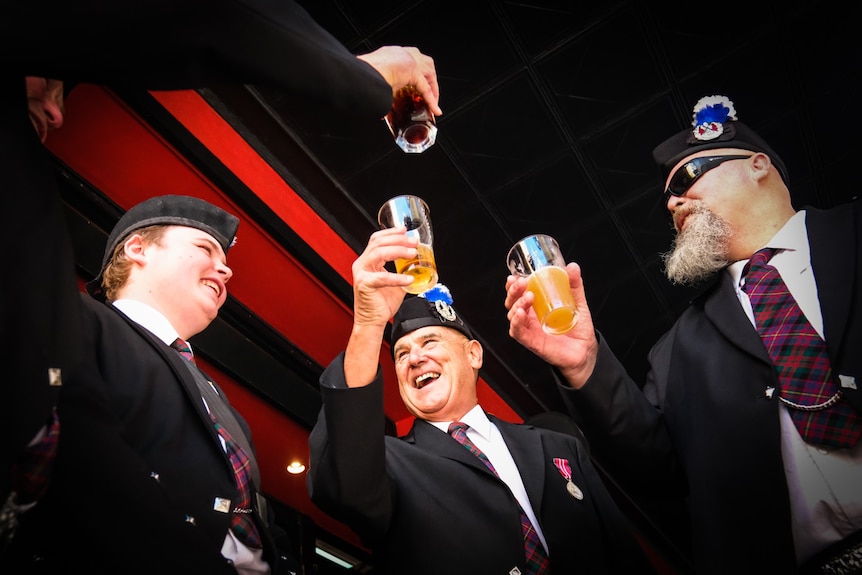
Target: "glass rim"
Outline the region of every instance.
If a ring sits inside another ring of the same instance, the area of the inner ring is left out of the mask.
[[[512,246],[507,253],[506,260],[506,268],[511,271],[509,263],[512,259],[512,254],[522,243],[531,238],[546,238],[552,242],[562,257],[562,251],[558,241],[551,235],[543,233],[534,233],[523,237],[512,245]]]
[[[383,202],[377,212],[377,221],[381,229],[386,229],[381,221],[381,215],[385,207],[392,201],[400,199],[407,199],[414,198],[419,201],[423,210],[424,210],[426,219],[430,220],[430,209],[426,201],[420,196],[413,194],[399,194],[388,199]]]

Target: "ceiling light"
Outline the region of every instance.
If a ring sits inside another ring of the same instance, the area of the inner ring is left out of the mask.
[[[299,474],[305,471],[306,468],[305,465],[298,461],[293,461],[286,468],[289,473],[294,474]]]

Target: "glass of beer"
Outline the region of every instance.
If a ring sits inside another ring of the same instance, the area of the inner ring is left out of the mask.
[[[382,229],[396,227],[403,225],[407,228],[407,234],[418,238],[417,255],[414,259],[395,259],[396,273],[412,275],[414,279],[413,283],[403,289],[412,294],[419,294],[433,287],[438,282],[438,276],[433,248],[433,238],[428,206],[424,200],[416,196],[410,195],[402,195],[392,198],[384,203],[378,213],[378,221]]]
[[[397,91],[393,100],[393,106],[385,118],[386,123],[392,133],[397,145],[406,153],[421,153],[433,145],[436,139],[437,130],[435,117],[429,110],[423,97],[414,86],[410,85]]]
[[[507,266],[511,274],[528,278],[526,289],[534,294],[533,309],[545,332],[551,334],[563,334],[572,329],[577,323],[578,313],[570,286],[564,260],[558,242],[548,235],[536,234],[524,238],[517,242],[510,250],[507,257]]]

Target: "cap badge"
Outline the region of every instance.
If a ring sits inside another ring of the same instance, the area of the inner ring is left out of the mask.
[[[456,317],[456,314],[454,310],[450,305],[440,299],[434,302],[436,310],[441,317],[449,321],[455,321]]]
[[[428,302],[433,302],[436,312],[442,319],[450,321],[455,321],[457,317],[455,312],[451,305],[453,301],[451,294],[447,286],[439,283],[432,288],[420,294],[419,297],[425,298]]]
[[[718,138],[724,133],[725,123],[737,120],[736,113],[733,103],[730,99],[724,96],[706,96],[697,101],[693,109],[692,134],[695,139],[701,141],[708,141]]]

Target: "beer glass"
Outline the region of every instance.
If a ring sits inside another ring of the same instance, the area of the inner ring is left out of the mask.
[[[526,289],[534,293],[533,308],[545,332],[551,334],[563,334],[572,329],[577,323],[578,311],[574,301],[565,267],[565,261],[556,240],[548,235],[536,234],[524,238],[516,243],[510,250],[507,257],[507,265],[511,274],[528,278]]]
[[[382,229],[404,225],[407,229],[407,234],[418,238],[417,257],[410,259],[395,259],[396,273],[412,275],[414,279],[413,283],[403,289],[412,294],[419,294],[433,287],[438,282],[438,276],[433,248],[433,238],[428,206],[425,201],[414,195],[402,195],[392,198],[384,203],[378,213],[378,221]]]
[[[386,123],[393,135],[396,144],[406,153],[421,153],[435,143],[437,130],[435,117],[428,108],[424,99],[414,86],[407,86],[397,91],[393,100],[393,106],[385,118]]]

